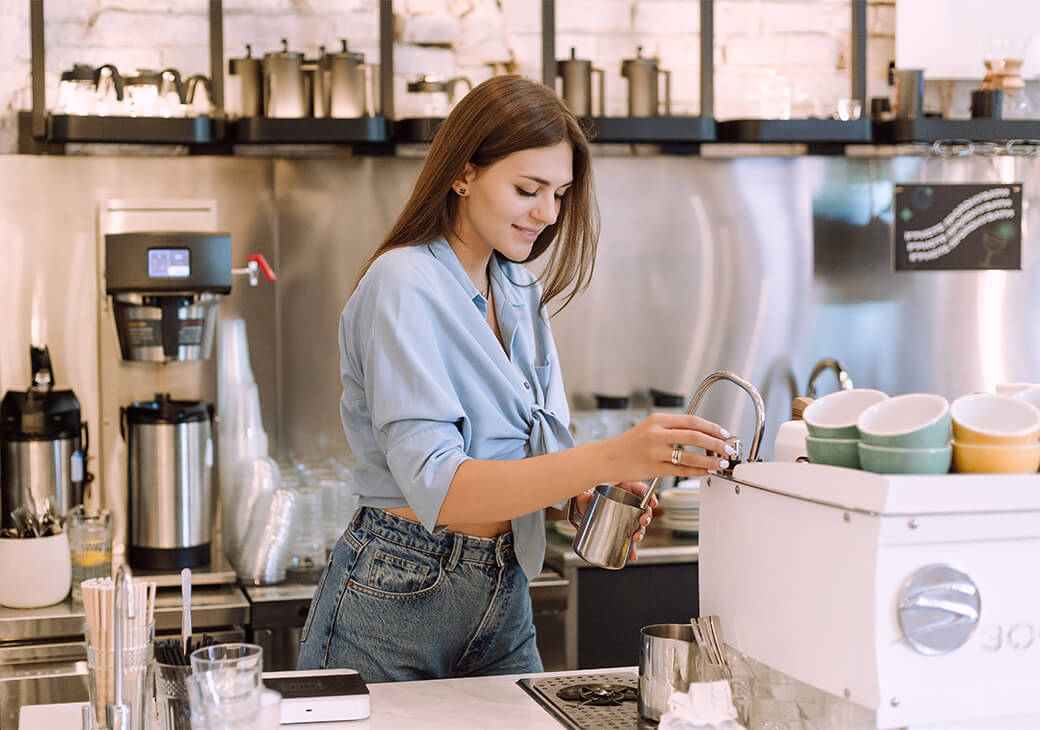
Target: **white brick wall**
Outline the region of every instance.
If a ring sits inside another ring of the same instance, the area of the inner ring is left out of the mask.
[[[849,0],[715,0],[716,114],[721,117],[754,114],[765,80],[781,78],[795,95],[811,96],[824,111],[849,92]],[[208,72],[207,0],[46,0],[48,102],[54,104],[59,73],[74,63],[113,63],[128,73],[139,67],[178,67],[184,76]],[[607,114],[623,114],[626,107],[626,82],[620,75],[620,60],[633,56],[638,45],[672,71],[673,113],[696,113],[699,102],[699,2],[695,0],[556,0],[557,58],[567,57],[570,47],[607,71]],[[378,45],[378,3],[374,0],[224,0],[225,57],[241,56],[249,42],[257,55],[280,48],[279,38],[287,38],[292,49],[314,55],[319,45],[336,46],[339,38],[349,38],[350,47],[376,60]],[[28,1],[4,0],[0,18],[0,153],[15,150],[15,111],[30,103]],[[541,4],[532,0],[395,0],[397,11],[471,13],[474,8],[500,10],[506,43],[522,73],[541,78]],[[895,0],[868,0],[868,89],[871,94],[886,93],[885,70],[894,53]],[[399,72],[469,73],[479,78],[482,71],[470,54],[463,69],[450,49],[415,47],[395,51]]]

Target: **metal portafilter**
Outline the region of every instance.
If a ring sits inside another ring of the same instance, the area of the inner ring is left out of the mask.
[[[580,524],[576,519],[575,501],[571,499],[568,519],[578,529],[573,544],[574,552],[588,563],[609,569],[619,569],[625,567],[631,547],[633,535],[638,528],[640,517],[649,504],[660,480],[655,477],[641,498],[619,487],[604,485],[597,486],[593,498]],[[748,461],[756,461],[765,425],[764,405],[760,393],[748,381],[728,371],[720,371],[711,374],[701,383],[688,408],[687,414],[694,414],[706,390],[716,382],[727,380],[736,384],[746,391],[753,401],[756,411],[756,427]],[[739,441],[733,439],[729,443],[739,450]]]

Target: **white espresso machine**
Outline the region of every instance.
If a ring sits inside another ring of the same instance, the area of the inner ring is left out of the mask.
[[[719,614],[727,642],[742,653],[804,683],[873,711],[878,728],[1040,728],[1040,475],[883,475],[831,466],[790,462],[739,463],[730,471],[709,476],[702,487],[699,569],[700,615]]]

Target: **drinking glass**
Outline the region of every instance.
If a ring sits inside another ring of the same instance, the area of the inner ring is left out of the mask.
[[[129,708],[130,730],[146,730],[152,685],[151,671],[153,655],[153,645],[155,625],[154,621],[147,624],[129,626],[123,639],[121,668],[122,688],[122,700]],[[115,651],[110,637],[100,635],[101,630],[92,631],[89,623],[85,623],[85,630],[87,653],[87,672],[89,701],[92,712],[92,728],[107,728],[106,707],[115,702]]]
[[[192,675],[187,683],[193,718],[193,728],[199,723],[208,730],[230,730],[240,728],[253,728],[258,720],[261,707],[262,681],[262,649],[258,645],[242,643],[229,643],[200,648],[191,654]]]
[[[193,730],[253,730],[262,718],[262,685],[255,683],[249,675],[229,668],[195,671],[184,680],[188,694],[191,716],[191,726]]]
[[[192,671],[190,665],[167,664],[155,661],[155,690],[156,704],[161,730],[192,730],[190,706],[186,681]]]
[[[95,514],[88,513],[81,504],[71,510],[66,521],[71,559],[71,572],[72,580],[71,595],[74,602],[82,603],[81,582],[91,579],[111,576],[113,530],[111,513],[105,510]]]

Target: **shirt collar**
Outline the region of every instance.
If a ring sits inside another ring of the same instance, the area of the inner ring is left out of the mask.
[[[442,237],[428,243],[427,246],[433,256],[445,266],[471,299],[482,309],[486,306],[487,301],[475,286],[448,242]],[[515,307],[522,306],[523,302],[516,290],[516,286],[510,281],[499,261],[497,256],[493,254],[490,259],[489,270],[490,276],[495,286],[495,296],[503,296]]]

